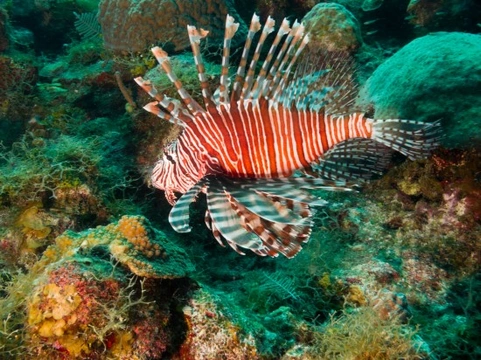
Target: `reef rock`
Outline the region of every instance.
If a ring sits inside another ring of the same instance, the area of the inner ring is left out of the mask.
[[[342,5],[334,3],[319,3],[308,12],[302,20],[310,34],[310,45],[330,51],[352,51],[356,49],[362,44],[362,40],[358,22],[354,16]]]
[[[180,51],[188,48],[190,44],[186,29],[186,25],[192,25],[209,31],[209,45],[220,48],[223,42],[225,27],[225,19],[227,14],[233,16],[240,25],[236,35],[233,39],[233,47],[238,46],[247,33],[247,27],[237,14],[232,1],[216,0],[199,1],[179,0],[102,0],[99,5],[99,20],[101,24],[105,47],[115,52],[142,52],[157,43],[172,45],[175,51]]]
[[[373,105],[375,111],[374,118],[401,118],[431,121],[442,118],[443,128],[446,136],[442,144],[451,147],[481,146],[481,119],[479,115],[481,111],[481,63],[478,58],[481,53],[481,35],[438,32],[416,39],[404,47],[375,70],[361,90],[360,103],[364,106]]]
[[[418,31],[457,31],[476,32],[481,12],[481,8],[479,2],[473,1],[443,0],[410,0],[407,9],[409,22],[414,25]]]

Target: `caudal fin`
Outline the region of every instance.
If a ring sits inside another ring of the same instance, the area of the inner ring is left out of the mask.
[[[372,120],[372,139],[386,146],[403,154],[412,160],[422,159],[427,157],[438,146],[442,136],[440,120],[430,123],[425,123],[420,121],[396,119],[387,119],[385,120]]]

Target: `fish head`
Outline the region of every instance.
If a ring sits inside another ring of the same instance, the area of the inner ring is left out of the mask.
[[[198,157],[192,158],[192,152],[189,153],[190,157],[186,156],[183,152],[178,151],[177,142],[174,142],[166,147],[160,160],[155,165],[151,177],[151,183],[154,187],[164,191],[166,198],[171,205],[175,205],[177,198],[176,193],[184,194],[186,192],[205,176],[205,166],[200,162]]]

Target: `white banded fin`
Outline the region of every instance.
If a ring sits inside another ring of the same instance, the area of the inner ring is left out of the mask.
[[[372,138],[380,143],[401,153],[412,160],[427,158],[434,149],[439,146],[439,142],[441,138],[441,122],[438,120],[432,123],[425,123],[421,121],[398,119],[375,120],[369,119],[372,123]]]
[[[311,165],[312,168],[320,177],[337,180],[370,179],[375,175],[380,175],[388,168],[392,154],[392,150],[388,147],[372,139],[354,138],[339,143],[327,151],[324,155],[318,162]]]
[[[174,230],[180,233],[185,233],[190,232],[192,228],[190,227],[189,223],[190,217],[189,212],[189,208],[190,204],[194,201],[196,197],[201,190],[203,185],[201,182],[195,185],[188,191],[179,198],[174,206],[171,210],[169,214],[169,221]]]

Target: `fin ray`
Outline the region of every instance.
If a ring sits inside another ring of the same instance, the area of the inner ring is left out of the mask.
[[[189,207],[191,203],[195,200],[195,198],[201,190],[203,184],[200,183],[195,185],[188,191],[179,198],[176,203],[171,210],[168,218],[171,225],[175,231],[181,233],[185,233],[190,232],[192,228],[190,227],[189,222],[190,218],[189,211]]]
[[[431,153],[433,149],[437,147],[441,138],[441,122],[438,120],[432,123],[425,123],[420,121],[399,119],[373,120],[371,118],[373,133],[371,138],[385,145],[399,152],[413,160],[426,158]]]

